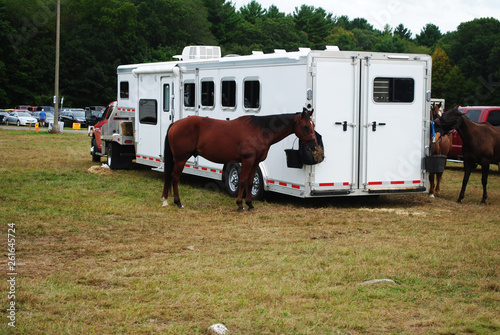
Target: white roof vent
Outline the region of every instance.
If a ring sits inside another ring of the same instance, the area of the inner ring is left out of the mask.
[[[262,51],[252,51],[252,55],[264,55],[264,52]]]
[[[328,45],[326,47],[326,51],[340,51],[339,47],[338,46],[334,46]]]
[[[284,49],[274,49],[274,53],[279,54],[285,54],[286,52],[286,50]]]
[[[185,60],[212,59],[221,58],[221,51],[219,46],[188,46],[183,49],[182,55],[182,59]]]

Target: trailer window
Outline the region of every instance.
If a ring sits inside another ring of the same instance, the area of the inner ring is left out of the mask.
[[[257,80],[248,80],[244,81],[244,107],[248,109],[256,109],[260,107],[260,82]]]
[[[123,99],[128,99],[129,97],[129,82],[125,81],[124,82],[120,82],[120,98]]]
[[[205,107],[214,107],[214,98],[215,94],[214,89],[214,82],[212,81],[202,81],[201,84],[201,105]]]
[[[221,96],[222,98],[221,103],[223,107],[230,108],[235,108],[236,106],[236,81],[232,80],[224,80],[222,81],[221,92]]]
[[[184,106],[187,107],[195,107],[195,84],[193,83],[185,83],[184,86]]]
[[[170,109],[169,102],[170,104],[170,85],[168,84],[164,84],[163,89],[163,110],[164,112],[168,112]]]
[[[373,98],[375,102],[398,102],[409,103],[414,101],[414,79],[410,78],[375,78],[374,82],[373,93]]]
[[[157,101],[154,99],[141,99],[139,102],[139,119],[141,124],[147,124],[156,125],[157,123]]]

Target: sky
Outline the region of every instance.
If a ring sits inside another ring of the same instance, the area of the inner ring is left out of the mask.
[[[278,7],[280,11],[289,14],[293,13],[295,8],[305,4],[316,7],[321,7],[334,16],[346,15],[351,20],[355,18],[364,18],[376,29],[383,30],[386,24],[393,28],[397,27],[401,23],[412,32],[413,36],[420,33],[427,23],[431,23],[439,27],[443,34],[450,31],[455,31],[460,23],[470,21],[476,18],[493,17],[500,20],[500,0],[374,0],[312,0],[308,1],[300,0],[255,0],[265,9],[272,5]],[[237,9],[248,4],[252,0],[231,0]]]

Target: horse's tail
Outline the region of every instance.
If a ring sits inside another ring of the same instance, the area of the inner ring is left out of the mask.
[[[172,182],[172,174],[174,163],[173,155],[169,141],[168,135],[170,130],[171,124],[168,130],[165,138],[164,151],[164,186],[162,198],[164,201],[164,206],[168,206],[167,200],[169,192],[171,188]]]

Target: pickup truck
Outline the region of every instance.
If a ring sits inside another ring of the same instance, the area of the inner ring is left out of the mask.
[[[475,106],[471,107],[460,107],[459,110],[467,116],[471,120],[477,123],[483,123],[488,122],[494,126],[500,126],[500,107],[486,106]],[[463,161],[462,146],[462,140],[457,131],[453,131],[453,139],[452,148],[448,155],[448,160]]]
[[[91,148],[90,152],[92,157],[92,162],[99,162],[102,156],[106,156],[108,166],[112,169],[129,169],[135,156],[135,145],[133,127],[134,115],[127,111],[121,111],[116,102],[112,102],[106,108],[103,114],[103,119],[94,125],[89,127],[89,135],[91,138]]]

